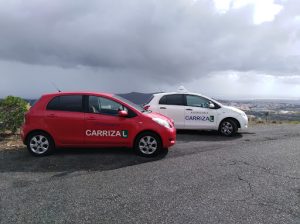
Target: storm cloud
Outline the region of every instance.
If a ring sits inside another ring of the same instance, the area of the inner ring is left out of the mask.
[[[53,0],[49,1],[31,0],[24,1],[16,0],[2,1],[0,3],[0,58],[1,62],[0,75],[9,83],[15,82],[19,76],[27,80],[38,79],[58,82],[65,87],[75,88],[81,83],[85,89],[97,89],[93,82],[98,81],[106,86],[103,90],[122,91],[144,90],[149,91],[192,81],[216,77],[216,73],[228,75],[234,73],[239,75],[239,81],[246,83],[250,73],[255,79],[270,75],[289,84],[291,80],[296,80],[299,88],[300,64],[300,6],[296,0],[276,1],[282,8],[273,21],[256,24],[252,21],[256,5],[250,4],[237,8],[232,7],[224,12],[217,11],[213,0],[127,0],[88,0]],[[72,79],[72,75],[79,84],[67,86],[68,80]],[[3,87],[2,94],[8,89]],[[134,89],[133,84],[140,87]],[[127,83],[123,80],[133,80]],[[196,84],[190,86],[195,89]]]

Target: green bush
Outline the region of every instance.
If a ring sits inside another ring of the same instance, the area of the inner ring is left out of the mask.
[[[0,131],[2,132],[7,131],[11,131],[14,135],[18,129],[22,124],[24,119],[24,115],[27,110],[28,106],[28,103],[22,99],[18,97],[11,96],[7,96],[6,98],[1,101],[0,102]]]

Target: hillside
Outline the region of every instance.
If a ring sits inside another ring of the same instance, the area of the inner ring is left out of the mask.
[[[151,98],[153,94],[151,93],[144,93],[133,92],[129,93],[121,94],[116,94],[118,95],[137,104],[141,105],[145,104],[150,101]]]

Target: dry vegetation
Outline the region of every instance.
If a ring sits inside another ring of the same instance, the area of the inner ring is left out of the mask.
[[[20,135],[15,135],[4,133],[6,134],[0,134],[0,151],[3,150],[10,150],[23,148],[25,147],[21,139]]]
[[[264,125],[279,124],[277,125],[284,124],[300,124],[300,121],[291,121],[285,120],[287,121],[283,120],[273,120],[261,119],[253,118],[249,118],[249,126],[256,125]]]

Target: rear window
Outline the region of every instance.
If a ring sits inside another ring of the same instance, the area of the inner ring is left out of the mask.
[[[71,95],[69,96],[58,96],[54,98],[49,102],[47,106],[47,110],[56,110],[63,111],[78,112],[82,112],[83,110],[83,104],[82,95]]]
[[[154,95],[151,95],[145,103],[144,105],[149,104],[152,100],[154,97]]]
[[[171,95],[166,95],[161,98],[159,102],[159,104],[172,105],[184,105],[184,98],[182,94],[173,94]]]

